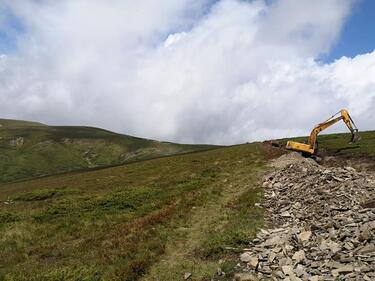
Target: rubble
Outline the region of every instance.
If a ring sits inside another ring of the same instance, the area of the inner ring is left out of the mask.
[[[356,171],[353,167],[334,167],[326,168],[318,164],[314,160],[305,158],[296,153],[291,153],[282,156],[272,163],[273,170],[265,177],[262,185],[264,189],[264,200],[261,204],[265,211],[265,220],[270,229],[260,229],[256,237],[246,250],[241,256],[242,263],[241,268],[245,278],[236,280],[375,280],[375,208],[367,208],[366,202],[373,202],[375,195],[375,179],[374,174]]]
[[[246,252],[242,254],[241,253],[240,260],[243,262],[249,262],[251,259],[251,253],[247,252]]]

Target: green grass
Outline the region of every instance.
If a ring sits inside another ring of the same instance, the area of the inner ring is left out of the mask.
[[[240,198],[236,198],[233,202],[228,203],[226,211],[219,220],[227,222],[223,225],[221,225],[216,221],[212,222],[212,224],[205,233],[205,238],[198,247],[196,253],[203,258],[218,259],[223,253],[230,252],[237,248],[240,250],[248,244],[255,234],[258,227],[262,225],[263,219],[263,209],[254,207],[254,203],[261,201],[261,188],[252,188],[241,194]],[[220,225],[221,228],[214,227]]]
[[[50,189],[34,190],[30,192],[22,192],[18,193],[11,197],[11,200],[18,201],[37,201],[51,199],[49,198],[61,196],[68,193],[76,192],[76,190],[69,189],[63,188],[58,189],[60,188],[56,189]]]
[[[0,186],[0,280],[138,280],[142,278],[153,280],[153,272],[158,272],[162,276],[172,276],[170,280],[177,280],[187,264],[201,264],[194,269],[193,279],[213,275],[216,269],[213,259],[228,255],[222,244],[234,247],[243,245],[251,238],[257,226],[262,223],[261,210],[253,208],[254,201],[259,200],[260,192],[255,183],[269,157],[274,157],[274,152],[259,144],[249,144],[178,156],[167,157],[99,170],[54,176]],[[164,259],[172,259],[177,263],[173,271],[159,264]],[[182,248],[184,253],[182,260],[173,258]]]
[[[15,215],[11,213],[5,212],[1,212],[0,215],[0,227],[5,224],[12,223],[18,221],[20,219],[19,216]]]
[[[206,145],[185,145],[155,141],[118,134],[101,129],[89,127],[57,126],[47,126],[39,123],[24,121],[0,119],[0,171],[0,182],[7,182],[77,170],[81,170],[98,167],[115,165],[164,156],[209,149],[215,147]]]

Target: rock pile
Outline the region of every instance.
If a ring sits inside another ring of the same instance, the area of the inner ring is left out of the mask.
[[[240,255],[242,272],[235,276],[237,280],[375,280],[375,208],[367,208],[366,202],[371,202],[375,195],[375,179],[373,175],[363,172],[357,172],[353,167],[335,168],[324,168],[312,160],[303,158],[297,154],[292,153],[281,157],[273,164],[273,171],[265,177],[263,184],[265,191],[264,201],[261,206],[265,208],[266,224],[272,229],[261,229],[249,247]]]

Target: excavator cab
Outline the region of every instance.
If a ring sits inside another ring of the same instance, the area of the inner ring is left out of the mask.
[[[319,124],[313,128],[308,139],[306,143],[301,143],[292,141],[288,141],[286,147],[288,149],[300,152],[306,156],[310,156],[315,154],[317,149],[317,137],[320,132],[326,129],[341,120],[344,122],[352,134],[350,143],[354,143],[360,140],[361,138],[358,133],[358,130],[354,122],[349,114],[347,110],[343,109],[322,123]],[[336,116],[340,114],[337,118]]]

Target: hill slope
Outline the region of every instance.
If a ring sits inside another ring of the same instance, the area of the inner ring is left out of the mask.
[[[185,272],[193,273],[188,280],[233,280],[233,270],[238,262],[238,252],[248,245],[263,222],[263,209],[258,204],[262,198],[262,188],[258,183],[265,171],[269,160],[286,151],[259,143],[254,143],[183,155],[154,159],[121,166],[82,172],[70,173],[9,184],[0,184],[0,237],[0,280],[183,280]],[[367,132],[362,142],[356,144],[356,154],[342,141],[350,137],[346,134],[323,136],[320,147],[333,152],[339,148],[342,154],[351,155],[351,159],[362,159],[375,152],[374,132]],[[218,266],[227,274],[218,276],[217,271]]]
[[[205,145],[184,145],[143,139],[115,133],[101,129],[89,127],[61,126],[49,126],[39,123],[15,120],[0,119],[0,172],[0,182],[12,181],[22,179],[102,166],[113,165],[146,159],[208,149],[214,147]]]
[[[153,269],[162,280],[180,280],[186,265],[191,266],[199,262],[202,267],[200,277],[209,276],[216,270],[215,262],[205,261],[205,257],[215,257],[225,252],[224,246],[234,246],[248,242],[257,225],[261,222],[261,209],[252,209],[260,194],[256,184],[257,178],[268,158],[273,156],[264,146],[257,143],[183,155],[161,158],[115,167],[85,172],[60,175],[0,186],[0,248],[0,280],[138,280],[163,254],[168,255],[174,268],[165,263]],[[186,260],[187,251],[191,256],[190,261]]]

